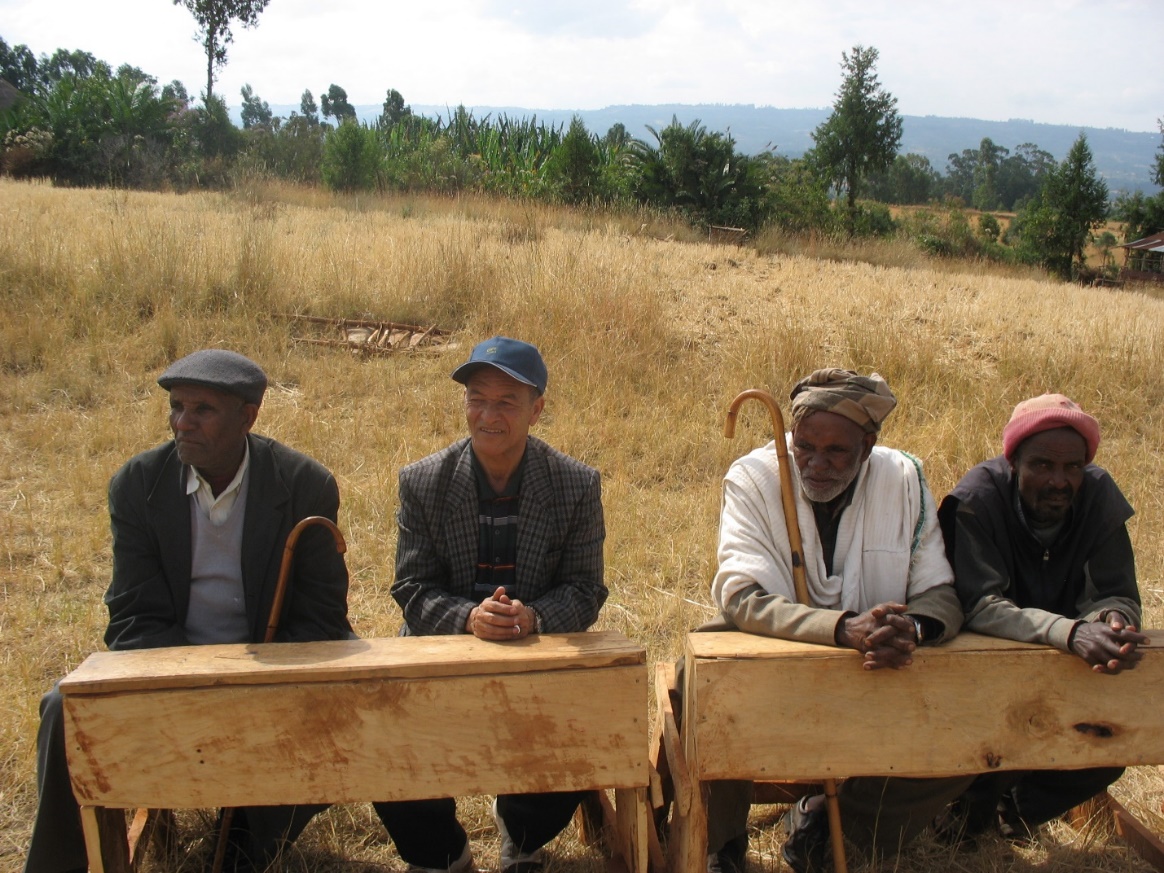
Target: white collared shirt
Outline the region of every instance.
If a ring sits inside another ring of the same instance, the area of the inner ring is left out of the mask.
[[[245,479],[249,465],[249,441],[244,441],[244,457],[234,477],[228,486],[215,498],[210,483],[192,466],[188,467],[186,486],[186,495],[195,495],[199,506],[206,514],[213,525],[220,526],[228,519],[238,496],[241,485]]]

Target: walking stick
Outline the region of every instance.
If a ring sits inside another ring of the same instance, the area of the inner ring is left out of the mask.
[[[302,519],[291,530],[285,543],[281,561],[280,570],[264,636],[263,643],[272,643],[277,632],[286,590],[292,568],[294,551],[298,539],[303,530],[314,525],[323,525],[333,534],[336,550],[341,555],[346,553],[346,542],[338,526],[329,519],[322,516],[310,516]],[[234,808],[223,808],[221,821],[212,864],[211,873],[222,873],[222,869],[234,812]]]
[[[769,393],[758,389],[749,389],[740,393],[731,403],[726,418],[724,432],[726,438],[734,438],[737,414],[744,401],[755,398],[768,406],[774,432],[784,516],[790,546],[793,582],[797,603],[810,605],[794,489],[788,459],[783,418],[777,403]],[[823,779],[833,856],[835,873],[848,873],[835,778]]]

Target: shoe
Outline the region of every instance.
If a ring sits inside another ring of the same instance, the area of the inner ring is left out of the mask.
[[[1038,826],[1032,827],[1022,818],[1017,809],[1012,793],[1008,791],[1000,799],[997,806],[997,819],[1000,832],[1003,838],[1013,845],[1027,847],[1034,846],[1038,841]]]
[[[807,804],[808,798],[802,798],[784,817],[783,822],[788,835],[781,849],[782,858],[795,873],[812,873],[825,870],[829,840],[827,812],[822,802],[816,809],[809,811]]]
[[[976,851],[978,847],[978,838],[997,824],[997,817],[994,806],[969,800],[963,796],[950,804],[932,823],[935,839],[938,843],[959,851]]]
[[[729,840],[718,852],[707,854],[707,873],[746,873],[746,862],[748,842],[748,837],[746,833]]]
[[[407,873],[474,873],[474,865],[469,843],[466,839],[466,844],[460,856],[447,868],[428,868],[410,864],[407,868]]]
[[[501,839],[499,852],[501,873],[540,873],[543,867],[543,852],[541,848],[528,853],[520,850],[510,835],[498,811],[497,801],[495,798],[492,804],[492,815]]]

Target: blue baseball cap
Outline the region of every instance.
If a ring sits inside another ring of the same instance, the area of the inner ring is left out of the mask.
[[[520,382],[534,387],[540,395],[544,394],[548,378],[547,368],[538,350],[534,345],[515,339],[500,336],[496,336],[478,344],[474,347],[468,360],[453,371],[451,375],[454,380],[465,385],[474,372],[485,366],[495,367]]]

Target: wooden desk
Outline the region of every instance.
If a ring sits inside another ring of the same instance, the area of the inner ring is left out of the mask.
[[[672,873],[704,873],[707,839],[703,782],[720,779],[797,780],[879,775],[933,777],[986,772],[997,769],[1063,768],[1164,763],[1164,631],[1148,631],[1153,643],[1135,670],[1112,677],[1091,672],[1080,658],[1050,648],[964,633],[945,646],[919,648],[911,668],[864,672],[859,654],[851,650],[772,639],[738,632],[687,635],[681,740],[691,792],[686,816],[677,811],[672,830]]]
[[[616,788],[620,845],[631,873],[646,872],[647,682],[644,650],[616,632],[532,636],[512,643],[487,643],[468,636],[417,637],[308,643],[208,646],[93,654],[62,682],[69,766],[74,791],[80,803],[92,870],[102,871],[98,808],[168,808],[358,802],[485,794]]]

